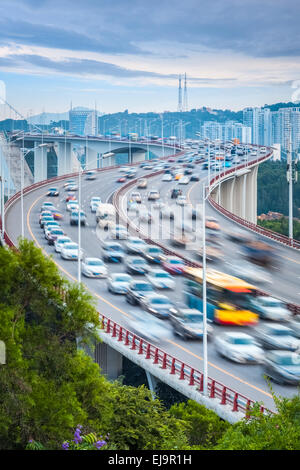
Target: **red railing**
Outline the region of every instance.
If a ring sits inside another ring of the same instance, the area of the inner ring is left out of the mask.
[[[203,373],[180,360],[123,327],[100,313],[101,327],[105,333],[109,335],[117,341],[128,347],[146,360],[151,361],[155,365],[170,374],[175,376],[184,381],[190,386],[194,386],[198,392],[203,392]],[[231,406],[231,412],[241,412],[247,414],[248,410],[254,405],[254,401],[213,379],[208,377],[207,392],[209,398],[219,400],[219,404]]]

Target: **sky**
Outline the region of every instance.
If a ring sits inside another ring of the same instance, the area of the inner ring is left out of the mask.
[[[5,87],[7,101],[25,117],[43,112],[65,112],[72,106],[96,107],[100,112],[111,113],[127,110],[131,112],[151,112],[176,111],[178,99],[178,74],[187,74],[189,109],[205,106],[213,108],[238,110],[248,106],[261,106],[281,101],[300,100],[300,31],[299,24],[300,4],[298,0],[178,0],[42,0],[0,0],[0,79],[3,83],[0,92]]]

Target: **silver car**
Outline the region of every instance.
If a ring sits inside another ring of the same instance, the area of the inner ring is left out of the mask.
[[[226,332],[216,337],[214,341],[215,347],[218,353],[222,356],[232,361],[240,363],[262,363],[264,355],[264,351],[253,337],[245,333],[239,332]]]
[[[123,273],[112,273],[107,279],[107,287],[109,292],[116,294],[126,294],[127,291],[130,283],[132,281],[132,277],[130,275]]]
[[[101,259],[97,258],[85,258],[82,263],[82,274],[90,278],[106,278],[107,276],[107,268],[105,264]]]

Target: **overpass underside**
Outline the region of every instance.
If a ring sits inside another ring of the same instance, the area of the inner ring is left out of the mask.
[[[218,183],[216,185],[211,193],[212,199],[222,207],[232,213],[246,220],[255,224],[257,223],[257,180],[258,164],[250,168],[246,168],[235,173],[229,177]]]

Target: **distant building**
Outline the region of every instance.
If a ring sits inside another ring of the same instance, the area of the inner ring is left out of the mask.
[[[86,135],[90,135],[94,136],[98,134],[97,127],[98,118],[97,120],[97,114],[95,110],[91,110],[79,108],[74,108],[69,111],[69,127],[70,133],[83,136]]]
[[[266,220],[278,220],[285,216],[282,213],[269,211],[267,214],[264,214],[264,213],[258,216],[258,219],[263,221]]]

